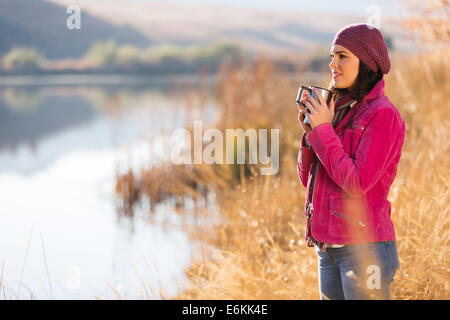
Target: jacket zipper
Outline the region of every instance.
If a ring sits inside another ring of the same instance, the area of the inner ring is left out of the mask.
[[[319,161],[318,158],[316,164],[312,183],[311,188],[310,201],[309,205],[310,209],[311,212],[313,209],[313,202],[315,187],[315,183],[316,181],[318,168],[319,164]],[[312,217],[312,214],[311,215]]]
[[[308,230],[306,238],[309,244],[310,243],[312,236],[312,230],[311,232],[312,227],[311,225],[313,213],[314,213],[313,202],[314,195],[315,185],[317,174],[319,164],[319,160],[317,157],[317,161],[314,173],[312,182],[311,183],[311,188],[309,197],[310,199],[309,206],[307,209],[308,211],[307,216],[308,226]],[[308,237],[309,234],[309,239]]]
[[[358,125],[352,124],[353,127],[357,127],[361,129],[365,129],[363,127]]]
[[[348,217],[344,215],[342,215],[342,214],[335,211],[333,213],[338,216],[347,220],[353,223],[357,224],[363,228],[367,227],[366,226],[363,222],[360,221],[350,217]]]

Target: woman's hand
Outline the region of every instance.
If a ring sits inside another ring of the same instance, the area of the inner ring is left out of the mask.
[[[311,125],[308,123],[304,123],[307,111],[306,110],[302,105],[298,105],[299,112],[298,115],[298,119],[303,129],[306,133],[309,133],[312,129]],[[301,100],[299,101],[304,102],[304,100]]]
[[[325,102],[323,97],[319,94],[315,88],[312,89],[318,98],[320,100],[318,101],[309,94],[306,95],[306,101],[304,102],[310,111],[308,118],[310,120],[312,128],[324,123],[332,123],[334,115],[335,102],[334,99],[335,98],[331,99],[330,106],[327,106],[326,102]]]

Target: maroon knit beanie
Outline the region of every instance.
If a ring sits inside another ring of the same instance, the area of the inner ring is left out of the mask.
[[[372,26],[365,24],[350,24],[340,29],[333,40],[332,45],[341,45],[347,48],[372,70],[376,73],[380,68],[383,74],[387,74],[390,69],[390,62],[387,47],[382,35],[378,29]]]

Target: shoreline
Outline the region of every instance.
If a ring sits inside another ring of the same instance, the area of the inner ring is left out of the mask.
[[[191,74],[154,74],[150,75],[128,74],[122,74],[118,73],[114,74],[106,74],[102,73],[94,74],[80,74],[66,73],[68,74],[46,75],[0,75],[0,87],[23,86],[43,86],[78,85],[130,85],[149,84],[164,84],[176,82],[187,82],[192,81],[197,83],[201,80],[206,80],[209,82],[215,82],[217,77],[216,74],[209,75]]]
[[[215,84],[218,79],[218,74],[216,73],[206,75],[197,73],[186,73],[170,74],[162,73],[149,75],[116,73],[110,74],[101,73],[91,74],[86,74],[69,73],[65,74],[37,75],[0,75],[0,88],[11,87],[65,86],[95,85],[112,86],[118,85],[122,86],[135,85],[156,85],[160,84],[164,85],[176,83],[186,83],[197,84],[205,80],[210,84]],[[323,73],[319,72],[304,72],[305,78],[318,80]],[[298,82],[298,76],[303,73],[287,72],[294,82]]]

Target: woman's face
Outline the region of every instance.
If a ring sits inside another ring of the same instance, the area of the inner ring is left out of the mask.
[[[356,79],[358,74],[359,68],[359,58],[352,53],[348,49],[343,46],[339,45],[333,45],[330,52],[331,61],[329,65],[332,73],[333,83],[334,87],[340,89],[347,89],[351,90],[356,83]]]

